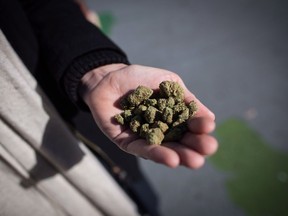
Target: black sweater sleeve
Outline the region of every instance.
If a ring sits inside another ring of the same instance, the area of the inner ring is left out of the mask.
[[[96,27],[87,21],[81,12],[79,6],[71,0],[19,0],[21,3],[36,34],[41,52],[47,65],[49,71],[63,90],[73,102],[80,103],[81,99],[78,97],[77,90],[82,76],[91,69],[108,64],[115,63],[123,63],[128,64],[127,58],[123,51],[108,38]]]

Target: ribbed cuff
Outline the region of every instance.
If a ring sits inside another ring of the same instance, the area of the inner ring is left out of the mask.
[[[79,92],[78,92],[81,79],[85,74],[93,69],[106,65],[110,64],[121,63],[126,64],[130,64],[126,56],[115,51],[111,50],[99,50],[97,51],[91,52],[74,60],[65,72],[63,78],[63,82],[64,90],[67,95],[74,104],[83,110],[87,110],[88,108],[87,106],[79,95]]]

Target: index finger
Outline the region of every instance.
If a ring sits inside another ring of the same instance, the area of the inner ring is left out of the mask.
[[[197,105],[197,110],[195,116],[196,117],[200,117],[207,118],[213,121],[215,121],[215,114],[209,109],[199,100],[198,100],[194,94],[192,94],[185,86],[184,90],[185,98],[185,102],[188,103],[192,101],[195,101]]]

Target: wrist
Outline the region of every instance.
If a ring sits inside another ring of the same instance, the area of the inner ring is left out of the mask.
[[[87,105],[87,99],[90,93],[101,81],[102,79],[110,73],[114,71],[116,71],[128,66],[128,65],[121,63],[117,63],[113,64],[110,64],[95,68],[85,74],[81,79],[79,89],[79,94],[80,96],[85,102]]]
[[[86,105],[81,96],[80,92],[81,80],[86,73],[93,70],[93,69],[97,69],[105,65],[120,64],[129,64],[128,60],[125,54],[121,52],[121,50],[110,49],[98,50],[97,49],[79,56],[71,61],[68,67],[64,72],[61,78],[61,85],[63,85],[63,89],[71,101],[75,103],[80,109],[84,110],[88,110]]]

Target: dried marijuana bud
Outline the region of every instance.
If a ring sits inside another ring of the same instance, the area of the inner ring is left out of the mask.
[[[145,112],[144,116],[147,122],[149,123],[153,123],[155,120],[156,116],[158,112],[158,109],[152,106],[149,106]]]
[[[167,100],[167,104],[166,102],[167,107],[172,108],[174,107],[175,103],[175,101],[173,97],[169,97]]]
[[[195,101],[191,101],[188,105],[189,110],[189,114],[190,116],[191,117],[195,115],[198,109],[197,104]]]
[[[137,133],[139,130],[141,126],[141,120],[142,120],[141,116],[137,115],[135,116],[131,119],[130,125],[129,123],[130,127],[130,129],[135,133]]]
[[[176,127],[172,127],[165,135],[164,141],[167,142],[180,140],[185,132],[186,132],[187,128],[186,125],[177,125]]]
[[[157,105],[160,111],[163,111],[164,109],[167,105],[167,100],[163,98],[159,98],[161,99],[158,99]]]
[[[164,138],[164,135],[160,128],[152,128],[151,130],[150,128],[146,135],[146,139],[149,144],[153,144],[160,145],[162,142]]]
[[[161,130],[164,134],[169,128],[169,126],[165,123],[161,121],[156,121],[152,126],[153,128],[157,128],[161,129]]]
[[[187,119],[188,121],[189,115],[189,110],[188,108],[184,108],[186,109],[184,110],[179,114],[177,120],[171,125],[176,126],[186,121]]]
[[[154,106],[154,108],[157,104],[157,100],[155,99],[148,99],[144,101],[144,105],[149,106]]]
[[[140,115],[147,110],[147,106],[143,105],[139,105],[134,111],[135,114]]]
[[[187,120],[195,115],[198,109],[195,101],[192,101],[186,105],[184,101],[184,90],[178,83],[170,81],[162,81],[159,86],[159,92],[154,94],[153,90],[144,86],[139,86],[130,94],[120,102],[120,105],[123,110],[123,112],[114,116],[115,121],[122,125],[126,125],[130,127],[131,131],[138,134],[142,138],[146,139],[147,143],[152,144],[160,145],[163,141],[167,142],[172,141],[176,141],[182,138],[183,134],[187,131]]]
[[[139,133],[140,137],[145,138],[146,138],[147,133],[149,130],[149,124],[147,123],[143,124],[142,123],[140,130],[140,135]]]
[[[124,110],[124,112],[122,114],[123,117],[126,122],[130,122],[133,116],[132,112],[130,111],[132,110]]]
[[[160,94],[167,98],[172,97],[178,102],[184,100],[184,89],[176,82],[166,81],[164,81],[159,84]]]
[[[121,114],[116,114],[114,117],[117,122],[122,125],[124,125],[125,121],[124,123],[124,119]]]
[[[136,89],[133,93],[129,95],[127,99],[129,103],[133,106],[137,106],[143,102],[143,101],[148,99],[153,94],[153,90],[149,88],[142,86],[140,86],[136,88]]]
[[[168,107],[165,107],[163,111],[163,113],[162,117],[163,121],[169,124],[171,124],[173,121],[173,109]]]

